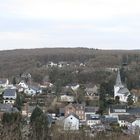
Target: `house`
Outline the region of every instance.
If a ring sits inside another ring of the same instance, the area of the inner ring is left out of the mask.
[[[31,96],[36,96],[34,95],[38,94],[42,93],[42,89],[41,89],[38,87],[34,86],[30,86],[30,87],[24,90],[24,93]]]
[[[32,106],[27,103],[25,103],[22,110],[22,116],[24,116],[30,118],[33,111],[36,107],[35,105],[33,106]],[[40,108],[41,108],[41,109],[44,113],[45,111],[43,108],[44,107],[37,106]]]
[[[136,119],[135,115],[118,115],[118,122],[120,127],[125,126],[131,126],[133,122],[137,121],[136,120]]]
[[[86,91],[86,95],[85,96],[89,99],[94,100],[98,100],[99,99],[98,88],[96,85],[92,86],[88,85],[90,86],[86,86],[85,93]]]
[[[73,114],[69,114],[66,118],[65,116],[64,123],[64,130],[79,130],[79,121],[78,116],[72,113]]]
[[[121,79],[120,72],[118,69],[117,79],[116,80],[116,84],[114,86],[114,100],[116,96],[118,96],[120,101],[120,102],[124,102],[127,103],[127,99],[129,95],[131,95],[130,91],[123,85]]]
[[[131,114],[129,115],[134,115],[138,118],[140,118],[140,107],[132,107],[127,109],[127,113]]]
[[[67,105],[64,109],[64,115],[65,117],[72,113],[76,114],[74,113],[76,113],[76,109],[74,105],[71,103]]]
[[[59,68],[66,67],[64,66],[68,66],[70,65],[66,62],[59,62],[58,65]]]
[[[71,88],[73,91],[77,91],[80,86],[79,84],[75,83],[71,84],[69,84],[65,87],[67,88]]]
[[[28,86],[24,80],[23,80],[17,85],[20,87],[24,89],[27,89],[28,87]]]
[[[85,105],[81,104],[73,104],[72,103],[68,104],[65,108],[65,115],[64,113],[65,117],[72,113],[77,115],[78,116],[80,120],[85,120]]]
[[[129,115],[129,113],[127,111],[127,107],[124,105],[113,105],[109,107],[109,112],[108,113],[110,117],[118,117],[118,115]]]
[[[87,120],[86,116],[89,115],[95,115],[99,109],[99,107],[86,106],[85,109],[85,120]]]
[[[117,72],[118,70],[118,68],[116,67],[109,67],[104,69],[109,72],[115,72],[113,71]]]
[[[94,114],[90,115],[92,114],[87,114],[86,117],[86,122],[87,126],[91,126],[90,127],[94,125],[101,124],[101,122],[100,115],[98,114]]]
[[[3,98],[3,103],[6,104],[14,104],[17,96],[16,89],[7,89],[4,91]]]
[[[49,62],[47,66],[50,67],[56,67],[57,65],[57,63],[51,62]]]
[[[114,116],[106,115],[101,118],[101,122],[104,124],[108,124],[106,125],[111,124],[117,124],[118,122],[118,116]]]
[[[0,121],[1,121],[4,113],[13,113],[18,112],[18,110],[15,106],[14,108],[13,105],[9,104],[1,104],[0,102]]]
[[[40,86],[42,88],[52,88],[54,85],[52,83],[45,81],[47,82],[43,82]]]
[[[60,101],[63,102],[74,102],[74,96],[66,95],[61,95],[60,97]]]
[[[8,86],[9,82],[9,80],[7,79],[2,78],[1,80],[0,78],[0,87],[5,88]]]
[[[136,118],[131,124],[133,125],[131,126],[138,127],[140,128],[140,118]]]

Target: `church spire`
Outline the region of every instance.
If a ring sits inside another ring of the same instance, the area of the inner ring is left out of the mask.
[[[120,74],[120,70],[118,68],[118,72],[116,80],[116,85],[118,86],[122,85],[121,77]]]

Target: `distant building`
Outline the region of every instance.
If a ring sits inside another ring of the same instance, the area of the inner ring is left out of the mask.
[[[9,80],[7,79],[2,78],[4,79],[0,79],[0,87],[5,88],[8,86],[9,82]]]
[[[34,86],[30,86],[30,87],[24,90],[24,93],[31,96],[35,96],[37,94],[42,93],[42,89],[41,89],[38,87]]]
[[[19,86],[24,89],[27,89],[28,87],[28,86],[25,81],[22,80],[18,85]]]
[[[3,103],[6,104],[14,104],[17,96],[16,89],[7,89],[4,91],[3,98]]]
[[[79,120],[77,115],[73,114],[69,114],[64,120],[64,130],[79,130]]]
[[[109,107],[109,114],[108,112],[109,116],[115,117],[118,117],[118,115],[128,115],[129,113],[127,111],[127,107],[124,105],[113,105]]]
[[[80,120],[85,120],[85,105],[81,104],[73,104],[72,103],[68,104],[65,108],[65,115],[64,113],[65,117],[72,113],[77,115],[78,116]]]
[[[74,96],[66,95],[61,95],[60,97],[60,101],[63,102],[74,102]]]
[[[85,120],[87,120],[87,116],[89,115],[92,116],[96,114],[99,109],[99,107],[87,106],[85,108]]]
[[[124,102],[127,103],[127,99],[129,95],[131,95],[130,91],[123,85],[121,79],[120,72],[118,69],[117,79],[116,80],[116,84],[114,86],[114,100],[116,96],[118,96],[120,101],[120,102]]]
[[[80,86],[79,84],[75,83],[71,84],[69,84],[65,87],[67,88],[71,88],[73,91],[77,91]]]
[[[98,100],[99,99],[98,88],[95,84],[94,86],[87,86],[85,90],[86,94],[85,97],[89,99],[90,100]]]
[[[4,113],[13,113],[18,112],[18,110],[15,106],[14,108],[13,105],[9,104],[0,104],[0,121],[1,121]]]
[[[119,115],[118,118],[118,122],[120,127],[124,126],[128,126],[132,125],[133,122],[133,125],[136,124],[136,119],[135,115]]]
[[[101,124],[101,122],[100,115],[98,114],[94,114],[90,115],[92,114],[87,114],[86,117],[86,122],[87,126],[91,126],[90,127],[94,125]]]

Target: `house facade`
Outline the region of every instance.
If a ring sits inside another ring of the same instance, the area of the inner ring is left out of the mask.
[[[3,98],[3,103],[6,104],[14,104],[17,96],[16,89],[7,89],[4,91]]]
[[[93,87],[86,87],[85,91],[86,93],[85,97],[91,100],[99,100],[98,88],[95,84]]]
[[[65,114],[64,112],[65,116],[65,117],[72,113],[77,115],[78,116],[80,120],[85,120],[85,106],[82,104],[73,104],[71,103],[67,105],[64,110],[65,110]]]
[[[101,124],[101,122],[100,115],[98,114],[90,115],[92,114],[87,114],[86,117],[86,125],[91,127],[91,126],[99,124]]]
[[[9,80],[7,79],[0,79],[0,87],[5,88],[8,86],[9,82]]]
[[[78,116],[77,116],[73,114],[69,114],[64,120],[64,130],[79,130],[79,121]]]
[[[63,102],[74,102],[74,96],[66,95],[61,95],[60,97],[60,101]]]
[[[24,93],[31,96],[35,96],[37,94],[42,93],[42,89],[39,88],[34,86],[30,86],[30,87],[24,90]]]

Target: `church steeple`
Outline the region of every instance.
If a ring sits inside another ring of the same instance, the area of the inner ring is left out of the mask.
[[[122,84],[120,73],[120,70],[118,68],[118,72],[116,80],[116,84],[115,85],[117,86],[121,86]]]

